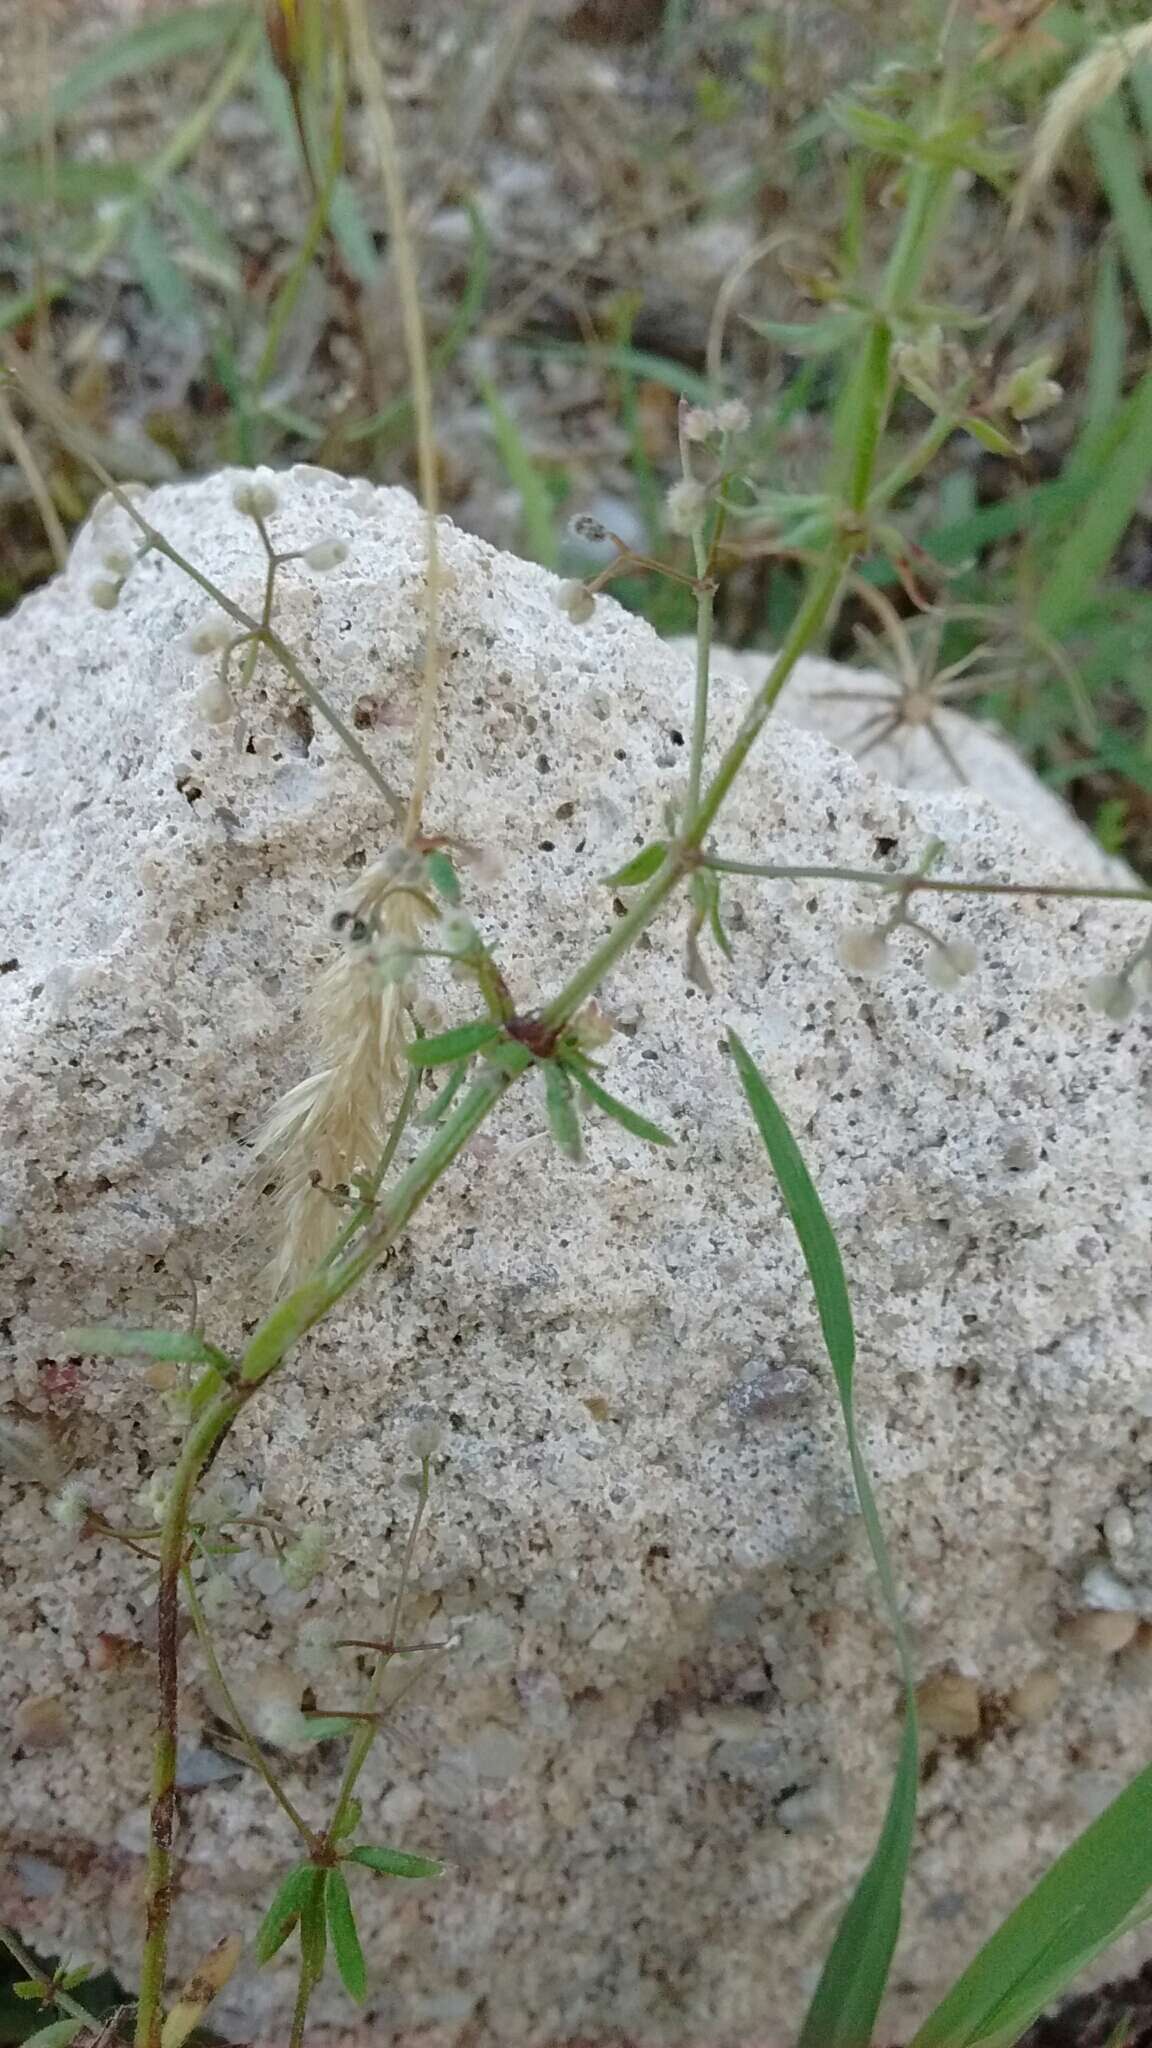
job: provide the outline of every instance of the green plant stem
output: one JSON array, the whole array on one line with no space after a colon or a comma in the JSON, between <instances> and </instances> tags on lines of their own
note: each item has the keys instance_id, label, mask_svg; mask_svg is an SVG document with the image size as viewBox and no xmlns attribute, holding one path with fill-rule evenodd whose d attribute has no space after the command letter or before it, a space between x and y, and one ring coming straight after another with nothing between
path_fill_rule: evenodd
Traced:
<instances>
[{"instance_id":1,"label":"green plant stem","mask_svg":"<svg viewBox=\"0 0 1152 2048\"><path fill-rule=\"evenodd\" d=\"M189 1502L202 1473L243 1406L247 1395L233 1385L221 1392L190 1429L175 1469L161 1527L157 1608L158 1715L150 1784L150 1832L146 1880L146 1927L141 1966L135 2037L136 2048L159 2048L171 1902L178 1708L179 1591L187 1544Z\"/></svg>"},{"instance_id":2,"label":"green plant stem","mask_svg":"<svg viewBox=\"0 0 1152 2048\"><path fill-rule=\"evenodd\" d=\"M699 526L692 536L696 573L696 671L687 797L687 815L692 816L699 804L708 727L710 696L710 676L715 600L715 587L709 575L708 550L703 528Z\"/></svg>"},{"instance_id":3,"label":"green plant stem","mask_svg":"<svg viewBox=\"0 0 1152 2048\"><path fill-rule=\"evenodd\" d=\"M69 2016L80 2020L96 2030L100 2021L66 1990L51 1983L33 1957L24 1947L13 1930L0 1923L0 1945L6 1948L28 1979L44 1983L51 1991L51 2002Z\"/></svg>"},{"instance_id":4,"label":"green plant stem","mask_svg":"<svg viewBox=\"0 0 1152 2048\"><path fill-rule=\"evenodd\" d=\"M194 1627L214 1682L238 1733L251 1763L309 1849L314 1846L314 1834L296 1808L264 1757L232 1693L219 1662L190 1567L185 1567L182 1577L184 1595Z\"/></svg>"},{"instance_id":5,"label":"green plant stem","mask_svg":"<svg viewBox=\"0 0 1152 2048\"><path fill-rule=\"evenodd\" d=\"M1032 883L988 882L938 878L916 872L884 874L844 867L759 863L708 855L700 864L715 872L778 880L826 881L859 884L909 896L922 891L953 894L1137 902L1152 902L1152 888Z\"/></svg>"},{"instance_id":6,"label":"green plant stem","mask_svg":"<svg viewBox=\"0 0 1152 2048\"><path fill-rule=\"evenodd\" d=\"M869 498L869 509L886 507L912 483L916 481L960 426L965 414L949 411L937 415L906 455L890 472L875 484Z\"/></svg>"}]
</instances>

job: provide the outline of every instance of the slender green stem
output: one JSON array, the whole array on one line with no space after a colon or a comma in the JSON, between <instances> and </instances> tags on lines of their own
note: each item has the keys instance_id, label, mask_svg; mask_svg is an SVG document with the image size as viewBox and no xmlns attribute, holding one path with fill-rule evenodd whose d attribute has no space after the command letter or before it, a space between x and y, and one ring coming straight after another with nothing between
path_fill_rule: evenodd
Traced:
<instances>
[{"instance_id":1,"label":"slender green stem","mask_svg":"<svg viewBox=\"0 0 1152 2048\"><path fill-rule=\"evenodd\" d=\"M294 1805L265 1758L235 1699L220 1665L190 1567L185 1567L182 1577L184 1596L195 1630L214 1682L253 1766L309 1849L313 1847L315 1840L313 1833Z\"/></svg>"},{"instance_id":2,"label":"slender green stem","mask_svg":"<svg viewBox=\"0 0 1152 2048\"><path fill-rule=\"evenodd\" d=\"M153 1751L150 1794L150 1830L146 1882L146 1930L142 1956L135 2037L136 2048L159 2048L172 1890L172 1848L175 1818L175 1783L178 1722L178 1671L179 1593L187 1539L189 1501L202 1472L243 1405L244 1393L228 1388L220 1393L190 1430L176 1466L162 1524L157 1615L158 1722Z\"/></svg>"},{"instance_id":3,"label":"slender green stem","mask_svg":"<svg viewBox=\"0 0 1152 2048\"><path fill-rule=\"evenodd\" d=\"M935 417L904 458L874 485L869 500L869 509L886 507L923 473L960 425L965 415L949 409Z\"/></svg>"},{"instance_id":4,"label":"slender green stem","mask_svg":"<svg viewBox=\"0 0 1152 2048\"><path fill-rule=\"evenodd\" d=\"M292 2020L289 2048L304 2048L308 2008L316 1980L310 1964L302 1955L300 1963L297 1991Z\"/></svg>"},{"instance_id":5,"label":"slender green stem","mask_svg":"<svg viewBox=\"0 0 1152 2048\"><path fill-rule=\"evenodd\" d=\"M701 864L715 872L778 880L828 881L862 885L909 895L923 891L949 894L1140 902L1152 902L1152 888L1036 883L985 882L939 878L917 872L884 874L844 867L758 863L707 855Z\"/></svg>"},{"instance_id":6,"label":"slender green stem","mask_svg":"<svg viewBox=\"0 0 1152 2048\"><path fill-rule=\"evenodd\" d=\"M13 1931L5 1925L0 1925L0 1945L7 1949L17 1964L25 1973L28 1979L44 1983L52 2003L69 2016L85 2022L95 2030L99 2027L99 2021L71 1994L53 1983Z\"/></svg>"}]
</instances>

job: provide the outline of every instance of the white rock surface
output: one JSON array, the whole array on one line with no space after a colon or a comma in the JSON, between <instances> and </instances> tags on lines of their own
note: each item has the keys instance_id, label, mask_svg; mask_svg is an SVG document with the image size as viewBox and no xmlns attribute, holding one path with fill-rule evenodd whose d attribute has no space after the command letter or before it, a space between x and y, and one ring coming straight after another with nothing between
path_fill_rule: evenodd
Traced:
<instances>
[{"instance_id":1,"label":"white rock surface","mask_svg":"<svg viewBox=\"0 0 1152 2048\"><path fill-rule=\"evenodd\" d=\"M1061 1637L1108 1512L1149 1494L1148 1023L1116 1027L1086 1011L1081 988L1141 931L1132 908L976 899L927 905L924 921L977 944L983 965L956 999L930 988L909 934L887 979L866 985L837 964L837 927L869 912L863 890L744 882L727 895L738 951L708 999L682 981L682 910L668 916L602 994L624 1026L606 1051L609 1085L676 1133L661 1155L597 1120L582 1170L557 1161L525 1084L454 1167L392 1262L250 1408L212 1479L246 1510L329 1526L332 1563L307 1593L286 1591L263 1553L223 1562L210 1602L224 1664L269 1731L311 1683L324 1708L353 1702L355 1662L331 1640L382 1632L410 1513L408 1432L431 1411L445 1429L408 1629L461 1641L390 1721L365 1779L366 1835L451 1859L444 1882L357 1888L375 1987L367 2037L480 2045L630 2038L671 2047L787 2039L881 1814L896 1736L896 1692L804 1271L720 1042L735 1024L778 1090L840 1235L860 1325L860 1406L924 1673L954 1668L980 1683L985 1731L966 1745L942 1741L928 1782L887 2039L903 2030L1100 1799L1146 1760L1148 1656L1114 1663ZM209 667L186 643L209 606L180 570L148 557L105 613L86 594L121 517L82 537L69 572L0 627L6 880L2 1034L8 1365L1 1712L8 1746L2 1912L40 1949L103 1954L130 1971L137 1937L151 1704L145 1642L154 1592L146 1561L60 1528L36 1479L66 1447L96 1506L123 1521L176 1446L176 1423L137 1365L67 1360L56 1333L76 1319L183 1325L194 1284L209 1333L233 1343L260 1312L268 1203L251 1176L251 1138L274 1099L309 1069L301 1008L331 948L330 908L389 838L381 803L272 670L262 668L234 732L197 711ZM469 881L470 899L525 1006L555 987L612 921L599 877L653 834L684 773L690 666L609 601L580 629L554 609L550 576L445 527L444 711L428 825L499 853L500 879ZM421 647L422 529L408 496L299 469L284 481L278 544L348 539L340 570L284 572L280 627L395 782L405 783ZM901 793L784 722L770 730L722 825L731 854L881 868L944 838L951 872L1006 877L1102 872L1075 829L1062 847L968 793ZM202 1662L187 1648L177 1969L231 1927L250 1934L293 1845L253 1775L215 1775ZM225 477L155 492L150 515L226 591L256 606L263 561ZM259 2021L280 2041L290 1970L277 1964L220 2007L237 2039ZM291 1795L322 1819L338 1762L327 1751L287 1758ZM717 734L732 731L743 695L720 671ZM339 1994L323 1992L318 2019L348 2024Z\"/></svg>"}]
</instances>

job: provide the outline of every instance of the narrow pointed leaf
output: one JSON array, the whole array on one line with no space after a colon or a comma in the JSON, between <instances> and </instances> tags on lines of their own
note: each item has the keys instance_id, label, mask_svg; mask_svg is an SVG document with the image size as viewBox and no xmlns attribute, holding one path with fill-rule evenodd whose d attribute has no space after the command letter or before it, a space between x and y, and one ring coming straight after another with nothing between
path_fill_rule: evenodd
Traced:
<instances>
[{"instance_id":1,"label":"narrow pointed leaf","mask_svg":"<svg viewBox=\"0 0 1152 2048\"><path fill-rule=\"evenodd\" d=\"M750 1054L734 1032L728 1031L729 1048L807 1264L825 1344L836 1381L858 1501L898 1651L904 1694L904 1727L894 1781L879 1841L842 1918L800 2033L799 2048L865 2048L872 2038L900 1926L903 1892L914 1834L918 1775L918 1731L912 1662L892 1569L856 1427L854 1403L855 1329L839 1248L829 1220L788 1125Z\"/></svg>"},{"instance_id":2,"label":"narrow pointed leaf","mask_svg":"<svg viewBox=\"0 0 1152 2048\"><path fill-rule=\"evenodd\" d=\"M652 878L663 864L667 851L667 841L658 841L648 844L631 859L616 870L602 878L604 885L625 887L636 886Z\"/></svg>"},{"instance_id":3,"label":"narrow pointed leaf","mask_svg":"<svg viewBox=\"0 0 1152 2048\"><path fill-rule=\"evenodd\" d=\"M1123 1933L1152 1914L1152 1769L1150 1765L1081 1833L985 1945L913 2039L912 2048L1009 2048L1043 2010L1061 1995L1073 1977Z\"/></svg>"},{"instance_id":4,"label":"narrow pointed leaf","mask_svg":"<svg viewBox=\"0 0 1152 2048\"><path fill-rule=\"evenodd\" d=\"M313 1876L312 1866L306 1864L295 1867L281 1883L267 1911L256 1938L255 1953L258 1965L267 1962L281 1947L297 1922Z\"/></svg>"},{"instance_id":5,"label":"narrow pointed leaf","mask_svg":"<svg viewBox=\"0 0 1152 2048\"><path fill-rule=\"evenodd\" d=\"M140 1356L156 1360L204 1364L230 1369L230 1362L223 1353L197 1333L189 1331L132 1330L100 1325L73 1328L62 1332L59 1343L75 1354L123 1357Z\"/></svg>"},{"instance_id":6,"label":"narrow pointed leaf","mask_svg":"<svg viewBox=\"0 0 1152 2048\"><path fill-rule=\"evenodd\" d=\"M422 1126L434 1126L442 1120L468 1073L468 1061L461 1061L430 1103L421 1111L415 1122Z\"/></svg>"},{"instance_id":7,"label":"narrow pointed leaf","mask_svg":"<svg viewBox=\"0 0 1152 2048\"><path fill-rule=\"evenodd\" d=\"M327 1926L325 1910L325 1871L313 1868L308 1871L309 1884L301 1905L300 1918L300 1947L302 1968L313 1983L318 1983L324 1975L327 1952Z\"/></svg>"},{"instance_id":8,"label":"narrow pointed leaf","mask_svg":"<svg viewBox=\"0 0 1152 2048\"><path fill-rule=\"evenodd\" d=\"M462 902L460 884L450 857L442 848L435 848L425 856L425 866L429 879L439 895L454 908Z\"/></svg>"},{"instance_id":9,"label":"narrow pointed leaf","mask_svg":"<svg viewBox=\"0 0 1152 2048\"><path fill-rule=\"evenodd\" d=\"M525 1071L533 1062L533 1055L523 1043L510 1037L502 1037L486 1049L486 1059L505 1073L515 1076Z\"/></svg>"},{"instance_id":10,"label":"narrow pointed leaf","mask_svg":"<svg viewBox=\"0 0 1152 2048\"><path fill-rule=\"evenodd\" d=\"M367 1993L367 1973L346 1879L337 1867L327 1871L325 1883L325 1900L329 1935L342 1981L350 1996L358 2002L363 2002Z\"/></svg>"},{"instance_id":11,"label":"narrow pointed leaf","mask_svg":"<svg viewBox=\"0 0 1152 2048\"><path fill-rule=\"evenodd\" d=\"M493 1019L485 1018L412 1042L407 1049L407 1058L412 1065L423 1068L451 1063L474 1054L492 1043L500 1035L500 1027Z\"/></svg>"},{"instance_id":12,"label":"narrow pointed leaf","mask_svg":"<svg viewBox=\"0 0 1152 2048\"><path fill-rule=\"evenodd\" d=\"M671 1146L675 1141L669 1134L605 1090L582 1065L573 1064L569 1070L580 1088L608 1115L637 1137L654 1145Z\"/></svg>"},{"instance_id":13,"label":"narrow pointed leaf","mask_svg":"<svg viewBox=\"0 0 1152 2048\"><path fill-rule=\"evenodd\" d=\"M349 1851L346 1860L355 1862L382 1874L411 1879L435 1878L442 1874L445 1866L439 1861L394 1850L361 1845Z\"/></svg>"},{"instance_id":14,"label":"narrow pointed leaf","mask_svg":"<svg viewBox=\"0 0 1152 2048\"><path fill-rule=\"evenodd\" d=\"M553 1138L560 1150L575 1162L579 1162L583 1155L578 1112L569 1075L565 1069L553 1060L542 1066L548 1122Z\"/></svg>"},{"instance_id":15,"label":"narrow pointed leaf","mask_svg":"<svg viewBox=\"0 0 1152 2048\"><path fill-rule=\"evenodd\" d=\"M77 2018L66 2018L51 2023L26 2039L25 2048L67 2048L85 2028L86 2022Z\"/></svg>"}]
</instances>

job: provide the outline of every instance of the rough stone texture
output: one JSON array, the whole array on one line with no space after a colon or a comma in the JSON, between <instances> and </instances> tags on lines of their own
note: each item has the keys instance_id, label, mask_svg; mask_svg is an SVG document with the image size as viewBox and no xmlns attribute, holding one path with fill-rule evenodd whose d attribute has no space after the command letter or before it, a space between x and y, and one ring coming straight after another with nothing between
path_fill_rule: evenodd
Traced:
<instances>
[{"instance_id":1,"label":"rough stone texture","mask_svg":"<svg viewBox=\"0 0 1152 2048\"><path fill-rule=\"evenodd\" d=\"M1152 1456L1147 1183L1148 1026L1090 1015L1081 990L1141 929L1132 909L981 899L922 912L980 947L983 966L957 999L930 988L907 935L888 978L866 985L837 964L837 926L866 910L862 890L743 883L728 894L738 954L710 999L684 986L677 911L603 991L622 1028L606 1052L610 1085L676 1133L665 1155L598 1120L582 1170L557 1162L525 1084L455 1166L393 1261L250 1408L212 1482L251 1511L328 1524L332 1564L305 1594L255 1551L222 1563L211 1607L227 1669L270 1738L311 1682L323 1707L350 1703L356 1672L332 1637L380 1633L410 1514L408 1432L431 1411L445 1428L409 1629L461 1642L395 1714L364 1782L368 1834L452 1860L443 1883L359 1887L375 1985L370 2038L534 2044L573 2038L726 2044L786 2040L883 1809L897 1698L803 1267L720 1044L734 1023L773 1080L839 1231L859 1318L862 1416L925 1675L957 1671L980 1685L980 1735L934 1741L888 2034L907 2026L1024 1886L1146 1756L1149 1656L1110 1660L1061 1635L1111 1508L1109 1550L1140 1555ZM380 802L272 671L261 671L236 735L196 710L209 667L184 638L209 606L180 571L149 557L105 614L86 595L121 515L82 537L68 573L0 628L6 747L3 1054L9 1358L3 1610L7 1844L0 1907L41 1948L104 1953L128 1971L136 1943L149 1725L150 1568L111 1544L72 1538L47 1513L53 1429L99 1508L122 1519L177 1444L175 1420L137 1365L64 1358L56 1332L76 1318L183 1324L193 1275L207 1329L227 1344L259 1313L266 1207L249 1148L268 1105L308 1069L300 1010L330 947L330 906L388 840ZM501 875L468 888L521 1000L554 988L614 915L599 877L652 834L683 773L690 665L608 601L579 629L554 609L550 577L446 527L444 721L428 824L500 853ZM277 542L350 541L339 571L286 570L278 623L395 781L405 782L421 642L422 530L409 498L300 469L285 481ZM1075 831L1062 851L969 793L902 793L783 722L771 729L722 826L732 854L878 867L944 837L951 870L1000 877L1102 871ZM177 1968L230 1927L249 1931L292 1847L278 1812L247 1771L222 1781L198 1653L187 1649ZM263 565L220 477L154 494L151 516L236 598L256 605ZM281 2037L290 1971L278 1965L228 1995L221 2023ZM339 1761L325 1750L285 1758L291 1794L322 1817ZM720 671L717 732L732 731L742 696ZM438 983L427 1000L463 1018L468 994ZM347 2024L337 1993L324 1992L318 2018Z\"/></svg>"}]
</instances>

